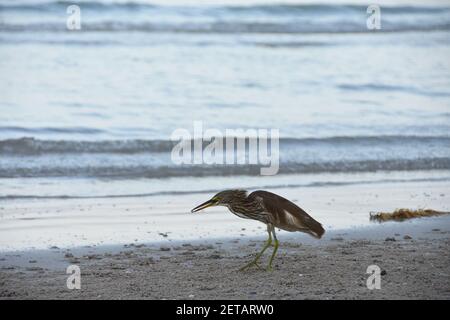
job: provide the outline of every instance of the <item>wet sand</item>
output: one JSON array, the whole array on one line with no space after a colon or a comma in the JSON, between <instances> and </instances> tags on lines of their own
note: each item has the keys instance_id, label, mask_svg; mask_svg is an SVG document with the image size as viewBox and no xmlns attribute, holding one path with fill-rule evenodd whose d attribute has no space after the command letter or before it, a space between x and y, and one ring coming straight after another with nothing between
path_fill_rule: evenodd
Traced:
<instances>
[{"instance_id":1,"label":"wet sand","mask_svg":"<svg viewBox=\"0 0 450 320\"><path fill-rule=\"evenodd\" d=\"M265 235L265 225L251 220L238 218L223 207L212 208L196 213L189 213L192 208L210 198L214 193L192 193L145 197L78 199L46 199L6 201L0 202L0 252L28 249L46 249L56 246L62 248L85 246L98 246L133 243L165 242L169 245L173 241L188 241L215 238L244 238ZM410 209L427 208L443 211L450 211L449 182L422 181L402 183L376 183L321 187L278 188L269 190L292 200L322 224L327 231L364 227L373 225L369 218L371 212L386 212L405 207Z\"/></svg>"}]
</instances>

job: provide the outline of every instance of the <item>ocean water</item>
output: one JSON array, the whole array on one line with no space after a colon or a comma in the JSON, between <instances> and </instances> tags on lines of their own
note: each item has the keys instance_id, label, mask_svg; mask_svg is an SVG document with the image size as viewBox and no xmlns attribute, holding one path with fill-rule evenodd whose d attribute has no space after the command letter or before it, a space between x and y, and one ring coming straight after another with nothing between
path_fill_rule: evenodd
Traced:
<instances>
[{"instance_id":1,"label":"ocean water","mask_svg":"<svg viewBox=\"0 0 450 320\"><path fill-rule=\"evenodd\" d=\"M225 188L273 188L291 186L311 186L400 181L450 181L450 1L424 2L391 1L381 6L381 30L367 30L367 7L356 2L335 1L317 2L287 2L253 1L245 5L234 2L209 3L100 0L76 1L81 9L81 31L66 30L67 7L75 2L50 0L10 1L1 0L0 6L0 201L19 201L30 198L120 197L193 192L209 193ZM170 139L173 130L183 128L192 131L194 121L202 121L205 129L280 129L280 171L276 177L259 176L259 166L177 165L171 161L170 153L174 144Z\"/></svg>"}]
</instances>

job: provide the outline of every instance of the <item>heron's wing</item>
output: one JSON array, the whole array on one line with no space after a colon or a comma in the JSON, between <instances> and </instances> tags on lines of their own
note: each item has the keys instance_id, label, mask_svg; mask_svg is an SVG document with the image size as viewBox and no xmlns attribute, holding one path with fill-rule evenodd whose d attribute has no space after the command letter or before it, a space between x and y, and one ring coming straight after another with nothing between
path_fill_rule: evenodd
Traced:
<instances>
[{"instance_id":1,"label":"heron's wing","mask_svg":"<svg viewBox=\"0 0 450 320\"><path fill-rule=\"evenodd\" d=\"M320 223L314 219L302 209L292 202L276 194L266 191L259 190L251 193L248 197L251 199L260 201L264 206L270 215L273 225L281 229L288 231L300 231L308 233L315 237L319 238L323 235L325 231Z\"/></svg>"}]
</instances>

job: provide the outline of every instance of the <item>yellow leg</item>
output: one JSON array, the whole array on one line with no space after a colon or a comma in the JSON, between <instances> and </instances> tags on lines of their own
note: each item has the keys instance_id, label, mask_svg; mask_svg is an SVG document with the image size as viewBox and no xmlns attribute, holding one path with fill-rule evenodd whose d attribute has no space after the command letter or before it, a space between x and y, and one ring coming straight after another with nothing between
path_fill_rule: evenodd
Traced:
<instances>
[{"instance_id":1,"label":"yellow leg","mask_svg":"<svg viewBox=\"0 0 450 320\"><path fill-rule=\"evenodd\" d=\"M269 237L265 245L261 251L256 255L255 259L250 262L241 268L240 267L240 271L244 271L250 267L254 265L259 268L258 262L261 257L268 247L270 247L272 243L272 238L269 226L268 229L268 231Z\"/></svg>"},{"instance_id":2,"label":"yellow leg","mask_svg":"<svg viewBox=\"0 0 450 320\"><path fill-rule=\"evenodd\" d=\"M277 252L279 246L279 242L276 237L275 230L272 226L272 231L274 238L274 249L270 259L269 262L267 269L268 271L272 271L273 270L272 265L273 260Z\"/></svg>"}]
</instances>

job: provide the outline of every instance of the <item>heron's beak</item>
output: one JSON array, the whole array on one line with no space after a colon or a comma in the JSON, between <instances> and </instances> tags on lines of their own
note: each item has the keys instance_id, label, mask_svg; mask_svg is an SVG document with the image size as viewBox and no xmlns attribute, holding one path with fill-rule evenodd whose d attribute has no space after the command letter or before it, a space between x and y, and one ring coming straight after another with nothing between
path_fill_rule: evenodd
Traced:
<instances>
[{"instance_id":1,"label":"heron's beak","mask_svg":"<svg viewBox=\"0 0 450 320\"><path fill-rule=\"evenodd\" d=\"M216 204L216 201L215 201L211 199L212 200L209 200L192 209L191 212L193 213L199 211L208 207L213 206Z\"/></svg>"}]
</instances>

